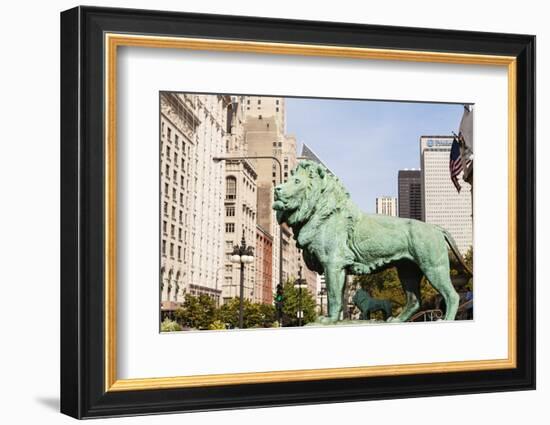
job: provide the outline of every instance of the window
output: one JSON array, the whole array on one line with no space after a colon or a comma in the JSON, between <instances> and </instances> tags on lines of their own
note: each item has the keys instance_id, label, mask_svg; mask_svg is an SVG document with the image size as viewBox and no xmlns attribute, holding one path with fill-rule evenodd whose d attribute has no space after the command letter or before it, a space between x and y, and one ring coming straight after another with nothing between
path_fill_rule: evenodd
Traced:
<instances>
[{"instance_id":1,"label":"window","mask_svg":"<svg viewBox=\"0 0 550 425\"><path fill-rule=\"evenodd\" d=\"M170 172L170 167L167 163L165 166L165 172L166 178L170 178L168 177Z\"/></svg>"},{"instance_id":2,"label":"window","mask_svg":"<svg viewBox=\"0 0 550 425\"><path fill-rule=\"evenodd\" d=\"M167 221L165 220L163 220L162 231L163 229L163 234L166 234L167 232Z\"/></svg>"},{"instance_id":3,"label":"window","mask_svg":"<svg viewBox=\"0 0 550 425\"><path fill-rule=\"evenodd\" d=\"M174 170L173 173L173 181L176 182L177 178L177 170Z\"/></svg>"},{"instance_id":4,"label":"window","mask_svg":"<svg viewBox=\"0 0 550 425\"><path fill-rule=\"evenodd\" d=\"M229 206L231 207L226 207L226 215L227 217L231 217L235 216L235 207L233 206Z\"/></svg>"},{"instance_id":5,"label":"window","mask_svg":"<svg viewBox=\"0 0 550 425\"><path fill-rule=\"evenodd\" d=\"M179 139L179 137L176 133L175 137L175 141L176 147L177 147Z\"/></svg>"},{"instance_id":6,"label":"window","mask_svg":"<svg viewBox=\"0 0 550 425\"><path fill-rule=\"evenodd\" d=\"M172 197L173 201L176 201L177 196L177 192L175 188L173 188L172 191Z\"/></svg>"},{"instance_id":7,"label":"window","mask_svg":"<svg viewBox=\"0 0 550 425\"><path fill-rule=\"evenodd\" d=\"M279 112L279 107L276 107L276 112Z\"/></svg>"},{"instance_id":8,"label":"window","mask_svg":"<svg viewBox=\"0 0 550 425\"><path fill-rule=\"evenodd\" d=\"M161 124L161 135L164 136L164 127L165 125L163 121Z\"/></svg>"},{"instance_id":9,"label":"window","mask_svg":"<svg viewBox=\"0 0 550 425\"><path fill-rule=\"evenodd\" d=\"M166 240L162 240L162 246L161 251L162 249L162 254L165 255L166 253Z\"/></svg>"},{"instance_id":10,"label":"window","mask_svg":"<svg viewBox=\"0 0 550 425\"><path fill-rule=\"evenodd\" d=\"M175 215L176 210L175 206L172 206L172 211L171 209L172 214L171 214L174 219Z\"/></svg>"},{"instance_id":11,"label":"window","mask_svg":"<svg viewBox=\"0 0 550 425\"><path fill-rule=\"evenodd\" d=\"M167 198L169 191L169 187L168 183L165 183L164 188L164 194Z\"/></svg>"},{"instance_id":12,"label":"window","mask_svg":"<svg viewBox=\"0 0 550 425\"><path fill-rule=\"evenodd\" d=\"M179 211L179 222L182 223L183 223L183 215L182 211Z\"/></svg>"},{"instance_id":13,"label":"window","mask_svg":"<svg viewBox=\"0 0 550 425\"><path fill-rule=\"evenodd\" d=\"M232 250L233 248L233 241L231 240L227 240L226 243L226 250Z\"/></svg>"},{"instance_id":14,"label":"window","mask_svg":"<svg viewBox=\"0 0 550 425\"><path fill-rule=\"evenodd\" d=\"M169 214L168 213L168 203L166 202L164 202L163 209L165 215Z\"/></svg>"},{"instance_id":15,"label":"window","mask_svg":"<svg viewBox=\"0 0 550 425\"><path fill-rule=\"evenodd\" d=\"M181 165L180 167L183 173L185 170L185 161L182 157L181 161Z\"/></svg>"},{"instance_id":16,"label":"window","mask_svg":"<svg viewBox=\"0 0 550 425\"><path fill-rule=\"evenodd\" d=\"M258 105L261 105L261 99L258 99Z\"/></svg>"},{"instance_id":17,"label":"window","mask_svg":"<svg viewBox=\"0 0 550 425\"><path fill-rule=\"evenodd\" d=\"M170 141L171 139L171 132L172 134L171 128L168 128L168 134L167 132L168 138Z\"/></svg>"},{"instance_id":18,"label":"window","mask_svg":"<svg viewBox=\"0 0 550 425\"><path fill-rule=\"evenodd\" d=\"M236 199L236 178L232 176L230 176L226 178L226 199Z\"/></svg>"},{"instance_id":19,"label":"window","mask_svg":"<svg viewBox=\"0 0 550 425\"><path fill-rule=\"evenodd\" d=\"M169 146L166 146L166 155L168 160L170 159L170 155L171 151Z\"/></svg>"},{"instance_id":20,"label":"window","mask_svg":"<svg viewBox=\"0 0 550 425\"><path fill-rule=\"evenodd\" d=\"M174 253L174 244L172 243L170 243L170 257L172 257L173 259Z\"/></svg>"},{"instance_id":21,"label":"window","mask_svg":"<svg viewBox=\"0 0 550 425\"><path fill-rule=\"evenodd\" d=\"M174 163L175 165L178 161L178 156L177 152L174 152Z\"/></svg>"},{"instance_id":22,"label":"window","mask_svg":"<svg viewBox=\"0 0 550 425\"><path fill-rule=\"evenodd\" d=\"M178 246L178 257L177 255L178 260L181 260L181 246Z\"/></svg>"},{"instance_id":23,"label":"window","mask_svg":"<svg viewBox=\"0 0 550 425\"><path fill-rule=\"evenodd\" d=\"M175 226L173 223L171 226L171 230L170 234L173 238L175 235Z\"/></svg>"},{"instance_id":24,"label":"window","mask_svg":"<svg viewBox=\"0 0 550 425\"><path fill-rule=\"evenodd\" d=\"M179 201L182 206L184 202L184 197L183 193L180 193L180 201Z\"/></svg>"},{"instance_id":25,"label":"window","mask_svg":"<svg viewBox=\"0 0 550 425\"><path fill-rule=\"evenodd\" d=\"M225 266L225 272L227 273L231 273L232 271L232 266L233 265L229 264Z\"/></svg>"},{"instance_id":26,"label":"window","mask_svg":"<svg viewBox=\"0 0 550 425\"><path fill-rule=\"evenodd\" d=\"M235 231L235 224L233 223L225 223L225 229L226 233L234 233Z\"/></svg>"},{"instance_id":27,"label":"window","mask_svg":"<svg viewBox=\"0 0 550 425\"><path fill-rule=\"evenodd\" d=\"M181 241L182 241L182 228L178 228L178 240Z\"/></svg>"},{"instance_id":28,"label":"window","mask_svg":"<svg viewBox=\"0 0 550 425\"><path fill-rule=\"evenodd\" d=\"M279 99L276 100L276 105L279 105Z\"/></svg>"},{"instance_id":29,"label":"window","mask_svg":"<svg viewBox=\"0 0 550 425\"><path fill-rule=\"evenodd\" d=\"M184 177L182 176L180 176L180 183L183 189L184 185Z\"/></svg>"}]
</instances>

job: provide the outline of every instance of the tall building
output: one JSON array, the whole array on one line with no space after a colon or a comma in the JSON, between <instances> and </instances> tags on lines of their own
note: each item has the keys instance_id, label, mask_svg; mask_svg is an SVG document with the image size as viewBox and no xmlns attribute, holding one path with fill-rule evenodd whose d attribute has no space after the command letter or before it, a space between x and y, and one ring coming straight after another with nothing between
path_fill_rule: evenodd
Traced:
<instances>
[{"instance_id":1,"label":"tall building","mask_svg":"<svg viewBox=\"0 0 550 425\"><path fill-rule=\"evenodd\" d=\"M297 165L297 143L294 136L285 134L286 123L284 98L244 96L245 112L245 144L248 156L263 156L276 158L278 162L269 159L253 160L258 174L258 224L273 235L273 262L272 266L273 286L290 279L296 279L301 264L303 277L308 283L308 288L315 290L316 284L316 274L307 268L293 238L291 229L285 225L279 226L274 212L271 207L273 200L273 188L281 182L286 182L290 175L290 171Z\"/></svg>"},{"instance_id":2,"label":"tall building","mask_svg":"<svg viewBox=\"0 0 550 425\"><path fill-rule=\"evenodd\" d=\"M226 108L230 101L229 96L196 95L163 92L160 96L160 140L161 144L160 177L161 278L160 287L162 309L165 313L177 308L184 299L185 294L207 294L219 300L221 293L218 270L223 269L223 255L224 233L222 215L224 211L223 198L223 169L212 161L212 156L219 156L225 152L227 117Z\"/></svg>"},{"instance_id":3,"label":"tall building","mask_svg":"<svg viewBox=\"0 0 550 425\"><path fill-rule=\"evenodd\" d=\"M273 279L272 274L273 248L273 236L259 225L257 225L256 230L255 264L256 269L256 273L254 295L254 302L266 304L273 304L274 300L273 295Z\"/></svg>"},{"instance_id":4,"label":"tall building","mask_svg":"<svg viewBox=\"0 0 550 425\"><path fill-rule=\"evenodd\" d=\"M255 248L256 236L256 197L256 181L257 175L251 163L247 160L225 161L225 199L224 203L225 213L225 275L222 294L224 302L232 298L240 296L240 264L231 263L230 258L234 245L240 245L243 237L247 246ZM244 265L244 289L243 294L245 299L253 300L255 296L255 263L249 263Z\"/></svg>"},{"instance_id":5,"label":"tall building","mask_svg":"<svg viewBox=\"0 0 550 425\"><path fill-rule=\"evenodd\" d=\"M422 193L422 219L426 222L438 225L449 231L455 240L463 256L472 245L473 235L471 189L470 185L462 181L460 177L462 189L459 194L450 179L449 164L450 152L454 136L420 136L420 142Z\"/></svg>"},{"instance_id":6,"label":"tall building","mask_svg":"<svg viewBox=\"0 0 550 425\"><path fill-rule=\"evenodd\" d=\"M247 246L252 246L257 252L257 174L253 162L243 159L220 161L220 166L225 168L224 228L225 232L225 267L222 298L223 303L240 295L240 264L231 263L230 258L234 245L240 245L243 237ZM245 118L242 97L232 97L232 101L227 110L227 135L225 149L228 156L246 156L245 144L244 123ZM258 292L256 286L256 263L250 263L244 265L244 273L243 292L244 298L254 301L258 300Z\"/></svg>"},{"instance_id":7,"label":"tall building","mask_svg":"<svg viewBox=\"0 0 550 425\"><path fill-rule=\"evenodd\" d=\"M397 198L393 197L386 196L376 197L376 214L381 214L391 216L397 216L397 211L398 207Z\"/></svg>"},{"instance_id":8,"label":"tall building","mask_svg":"<svg viewBox=\"0 0 550 425\"><path fill-rule=\"evenodd\" d=\"M260 120L269 117L273 118L279 130L283 135L286 131L286 114L284 102L284 98L263 96L244 96L246 117L256 118Z\"/></svg>"},{"instance_id":9,"label":"tall building","mask_svg":"<svg viewBox=\"0 0 550 425\"><path fill-rule=\"evenodd\" d=\"M410 218L418 220L422 220L422 203L421 180L421 171L418 169L406 169L398 171L398 216L402 218Z\"/></svg>"}]
</instances>

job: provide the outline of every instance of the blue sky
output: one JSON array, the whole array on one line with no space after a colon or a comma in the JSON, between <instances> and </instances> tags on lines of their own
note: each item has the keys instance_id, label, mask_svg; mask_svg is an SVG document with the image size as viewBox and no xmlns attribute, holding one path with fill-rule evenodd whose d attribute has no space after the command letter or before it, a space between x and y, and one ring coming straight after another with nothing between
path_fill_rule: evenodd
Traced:
<instances>
[{"instance_id":1,"label":"blue sky","mask_svg":"<svg viewBox=\"0 0 550 425\"><path fill-rule=\"evenodd\" d=\"M375 212L375 197L385 195L397 197L397 174L399 169L410 168L420 168L419 139L420 135L449 135L452 131L457 132L464 107L460 104L444 104L346 100L286 98L287 133L296 135L301 151L301 143L305 142L334 173L339 176L351 194L353 200L366 212Z\"/></svg>"}]
</instances>

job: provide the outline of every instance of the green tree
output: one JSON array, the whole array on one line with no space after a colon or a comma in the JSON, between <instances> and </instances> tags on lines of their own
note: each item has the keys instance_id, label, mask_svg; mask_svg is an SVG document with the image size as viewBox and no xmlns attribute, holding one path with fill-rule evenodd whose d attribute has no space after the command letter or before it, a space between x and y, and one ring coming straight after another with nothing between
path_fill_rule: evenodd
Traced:
<instances>
[{"instance_id":1,"label":"green tree","mask_svg":"<svg viewBox=\"0 0 550 425\"><path fill-rule=\"evenodd\" d=\"M208 329L211 324L217 319L217 309L214 300L209 296L205 294L201 294L197 296L187 295L183 303L182 307L175 312L175 318L182 326L197 329Z\"/></svg>"},{"instance_id":2,"label":"green tree","mask_svg":"<svg viewBox=\"0 0 550 425\"><path fill-rule=\"evenodd\" d=\"M161 326L161 332L168 332L181 331L182 329L181 325L175 321L170 320L169 318L166 318L162 321Z\"/></svg>"},{"instance_id":3,"label":"green tree","mask_svg":"<svg viewBox=\"0 0 550 425\"><path fill-rule=\"evenodd\" d=\"M287 281L283 287L283 320L284 326L298 326L298 320L297 313L301 303L301 309L303 312L302 325L313 322L317 319L316 304L315 298L307 288L302 287L301 292L301 302L300 299L300 290L294 287L294 281Z\"/></svg>"},{"instance_id":4,"label":"green tree","mask_svg":"<svg viewBox=\"0 0 550 425\"><path fill-rule=\"evenodd\" d=\"M260 303L253 303L250 301L245 299L243 302L243 328L250 328L271 327L275 319L275 310L274 306ZM228 325L232 328L235 328L239 326L239 316L240 298L233 298L220 307L218 313L218 317L221 322Z\"/></svg>"}]
</instances>

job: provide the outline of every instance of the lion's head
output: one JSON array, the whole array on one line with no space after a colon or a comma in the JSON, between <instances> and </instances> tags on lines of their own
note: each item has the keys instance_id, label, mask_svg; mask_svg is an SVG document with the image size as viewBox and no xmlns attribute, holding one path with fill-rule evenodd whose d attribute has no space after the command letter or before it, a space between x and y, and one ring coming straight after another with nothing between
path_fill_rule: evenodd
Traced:
<instances>
[{"instance_id":1,"label":"lion's head","mask_svg":"<svg viewBox=\"0 0 550 425\"><path fill-rule=\"evenodd\" d=\"M277 211L277 222L286 223L291 226L300 225L306 222L316 213L327 217L334 210L350 203L349 195L338 179L333 175L322 165L312 161L303 160L291 171L291 175L287 182L275 187L273 209Z\"/></svg>"}]
</instances>

